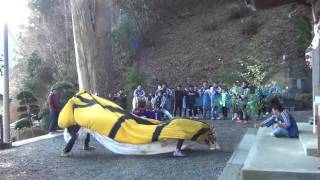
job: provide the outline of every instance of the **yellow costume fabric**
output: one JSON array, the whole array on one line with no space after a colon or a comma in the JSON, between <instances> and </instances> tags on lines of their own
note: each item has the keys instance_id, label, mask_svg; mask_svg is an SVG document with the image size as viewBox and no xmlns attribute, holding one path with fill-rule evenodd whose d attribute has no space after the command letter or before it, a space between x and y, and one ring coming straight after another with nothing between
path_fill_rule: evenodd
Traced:
<instances>
[{"instance_id":1,"label":"yellow costume fabric","mask_svg":"<svg viewBox=\"0 0 320 180\"><path fill-rule=\"evenodd\" d=\"M73 125L78 125L82 127L87 128L93 131L122 143L135 144L147 144L156 141L164 141L170 139L181 139L197 141L202 141L207 137L209 130L209 126L203 122L185 119L175 119L169 122L168 123L152 119L141 118L126 112L119 106L112 102L97 96L92 95L84 91L81 91L71 98L64 107L60 113L58 123L61 128L67 128Z\"/></svg>"}]
</instances>

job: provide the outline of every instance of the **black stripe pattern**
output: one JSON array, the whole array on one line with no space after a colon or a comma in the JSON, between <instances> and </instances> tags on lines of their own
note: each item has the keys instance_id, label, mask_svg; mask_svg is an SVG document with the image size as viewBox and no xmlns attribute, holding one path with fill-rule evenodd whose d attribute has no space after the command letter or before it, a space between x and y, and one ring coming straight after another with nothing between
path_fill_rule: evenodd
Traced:
<instances>
[{"instance_id":1,"label":"black stripe pattern","mask_svg":"<svg viewBox=\"0 0 320 180\"><path fill-rule=\"evenodd\" d=\"M125 122L127 117L124 115L125 116L121 116L114 125L111 130L108 136L109 137L113 139L115 138L117 133L121 127L121 125Z\"/></svg>"},{"instance_id":2,"label":"black stripe pattern","mask_svg":"<svg viewBox=\"0 0 320 180\"><path fill-rule=\"evenodd\" d=\"M159 139L159 137L163 129L167 124L160 124L162 125L158 125L155 130L152 137L152 142L158 141Z\"/></svg>"},{"instance_id":3,"label":"black stripe pattern","mask_svg":"<svg viewBox=\"0 0 320 180\"><path fill-rule=\"evenodd\" d=\"M196 141L200 136L204 134L210 130L209 128L203 128L199 130L191 139L192 141Z\"/></svg>"}]
</instances>

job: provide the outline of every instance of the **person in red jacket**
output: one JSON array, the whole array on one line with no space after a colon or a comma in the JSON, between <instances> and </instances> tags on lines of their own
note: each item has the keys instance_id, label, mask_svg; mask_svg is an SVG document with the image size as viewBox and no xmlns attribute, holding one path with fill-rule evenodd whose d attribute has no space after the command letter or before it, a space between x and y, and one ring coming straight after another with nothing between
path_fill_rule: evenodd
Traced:
<instances>
[{"instance_id":1,"label":"person in red jacket","mask_svg":"<svg viewBox=\"0 0 320 180\"><path fill-rule=\"evenodd\" d=\"M56 89L52 89L48 97L48 105L50 112L50 120L51 120L49 128L49 132L52 133L56 132L58 125L58 119L61 108L60 107L60 98L57 90Z\"/></svg>"}]
</instances>

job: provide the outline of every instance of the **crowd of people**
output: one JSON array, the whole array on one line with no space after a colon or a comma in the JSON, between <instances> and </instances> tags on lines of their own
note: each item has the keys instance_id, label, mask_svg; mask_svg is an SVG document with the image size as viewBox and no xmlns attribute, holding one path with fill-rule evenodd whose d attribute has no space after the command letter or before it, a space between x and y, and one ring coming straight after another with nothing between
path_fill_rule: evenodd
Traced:
<instances>
[{"instance_id":1,"label":"crowd of people","mask_svg":"<svg viewBox=\"0 0 320 180\"><path fill-rule=\"evenodd\" d=\"M247 123L254 109L258 116L264 116L271 112L271 107L268 106L268 101L273 97L281 98L281 87L275 82L264 84L261 82L256 86L251 86L246 82L241 83L238 81L234 82L233 87L228 87L222 86L218 83L209 84L209 81L204 81L200 86L190 85L184 88L180 85L179 85L173 90L168 87L166 83L158 86L154 93L147 94L140 85L133 91L132 112L137 115L161 120L166 119L172 119L175 117L183 117L193 119L214 120L227 119L229 114L232 113L231 119L243 123ZM122 90L112 99L122 107L127 108L125 104L126 98Z\"/></svg>"}]
</instances>

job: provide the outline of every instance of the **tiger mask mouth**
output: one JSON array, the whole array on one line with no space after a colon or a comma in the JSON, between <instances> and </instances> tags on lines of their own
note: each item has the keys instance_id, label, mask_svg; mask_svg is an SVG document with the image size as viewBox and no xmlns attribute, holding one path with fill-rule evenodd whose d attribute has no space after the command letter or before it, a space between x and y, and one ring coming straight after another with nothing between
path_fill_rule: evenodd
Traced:
<instances>
[{"instance_id":1,"label":"tiger mask mouth","mask_svg":"<svg viewBox=\"0 0 320 180\"><path fill-rule=\"evenodd\" d=\"M205 142L210 148L210 150L213 150L220 149L220 147L218 143L217 144L217 139L213 128L210 128L210 129L207 136L204 141L205 141Z\"/></svg>"}]
</instances>

